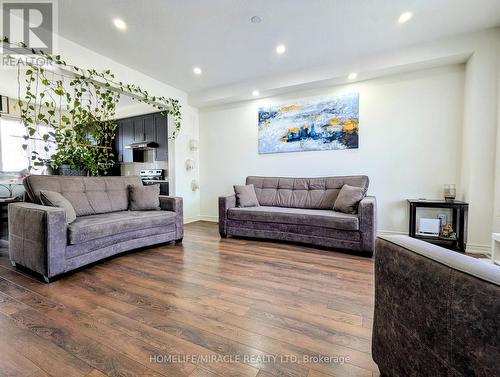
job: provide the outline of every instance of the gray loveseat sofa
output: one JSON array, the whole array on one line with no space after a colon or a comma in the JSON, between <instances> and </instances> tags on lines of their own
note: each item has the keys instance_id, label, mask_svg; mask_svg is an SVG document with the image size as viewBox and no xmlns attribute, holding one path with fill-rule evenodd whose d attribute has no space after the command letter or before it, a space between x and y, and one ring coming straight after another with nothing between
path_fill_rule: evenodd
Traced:
<instances>
[{"instance_id":1,"label":"gray loveseat sofa","mask_svg":"<svg viewBox=\"0 0 500 377\"><path fill-rule=\"evenodd\" d=\"M238 208L235 195L219 198L219 230L221 237L237 236L289 241L334 248L364 252L372 254L376 232L376 199L368 195L359 203L358 214L347 214L333 211L334 204L340 190L344 184L368 189L369 179L365 176L348 176L313 178L258 177L252 176L246 178L246 184L253 184L260 207Z\"/></svg>"},{"instance_id":2,"label":"gray loveseat sofa","mask_svg":"<svg viewBox=\"0 0 500 377\"><path fill-rule=\"evenodd\" d=\"M128 185L143 185L139 177L82 177L38 176L34 175L26 178L24 182L28 202L9 204L9 256L13 265L19 264L43 275L46 281L53 277L107 257L129 250L156 244L174 241L181 242L183 237L183 198L160 196L161 211L128 211ZM61 208L45 206L40 202L40 190L45 190L59 192L72 204L77 214L76 220L70 224L66 223L65 210Z\"/></svg>"},{"instance_id":3,"label":"gray loveseat sofa","mask_svg":"<svg viewBox=\"0 0 500 377\"><path fill-rule=\"evenodd\" d=\"M375 263L375 304L372 353L383 377L424 377L475 376L488 377L500 375L500 267L420 240L398 235L381 237L376 240Z\"/></svg>"}]
</instances>

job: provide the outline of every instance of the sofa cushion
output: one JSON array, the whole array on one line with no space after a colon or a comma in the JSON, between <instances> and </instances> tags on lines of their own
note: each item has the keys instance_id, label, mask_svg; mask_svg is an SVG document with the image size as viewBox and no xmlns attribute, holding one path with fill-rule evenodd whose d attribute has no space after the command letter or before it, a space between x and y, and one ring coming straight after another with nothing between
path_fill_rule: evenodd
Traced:
<instances>
[{"instance_id":1,"label":"sofa cushion","mask_svg":"<svg viewBox=\"0 0 500 377\"><path fill-rule=\"evenodd\" d=\"M237 200L237 207L255 207L260 205L256 196L254 187L251 183L250 185L235 185L233 186Z\"/></svg>"},{"instance_id":2,"label":"sofa cushion","mask_svg":"<svg viewBox=\"0 0 500 377\"><path fill-rule=\"evenodd\" d=\"M130 242L133 243L142 239L149 238L153 238L156 236L164 236L170 233L175 235L176 229L175 224L169 224L171 225L129 231L124 233L119 233L108 237L91 240L90 241L67 245L66 250L66 258L72 258L91 253L96 251L108 248L115 249L120 249L123 245L121 244ZM171 239L175 239L174 235Z\"/></svg>"},{"instance_id":3,"label":"sofa cushion","mask_svg":"<svg viewBox=\"0 0 500 377\"><path fill-rule=\"evenodd\" d=\"M76 213L73 207L70 202L59 193L51 191L41 190L40 193L40 198L43 204L43 205L61 208L65 209L66 222L69 224L76 220Z\"/></svg>"},{"instance_id":4,"label":"sofa cushion","mask_svg":"<svg viewBox=\"0 0 500 377\"><path fill-rule=\"evenodd\" d=\"M147 186L142 185L133 185L129 186L129 210L133 211L150 210L160 210L160 185L156 184Z\"/></svg>"},{"instance_id":5,"label":"sofa cushion","mask_svg":"<svg viewBox=\"0 0 500 377\"><path fill-rule=\"evenodd\" d=\"M294 208L261 206L259 207L237 208L232 208L228 210L228 219L232 220L249 221L303 225L309 225L336 229L357 231L359 228L359 220L356 215L346 214L329 210L321 210Z\"/></svg>"},{"instance_id":6,"label":"sofa cushion","mask_svg":"<svg viewBox=\"0 0 500 377\"><path fill-rule=\"evenodd\" d=\"M332 209L339 192L344 184L356 187L361 187L366 191L368 188L369 180L367 176L346 176L314 178L295 178L273 177L264 177L248 176L245 184L253 184L260 206L270 206L294 208L323 209Z\"/></svg>"},{"instance_id":7,"label":"sofa cushion","mask_svg":"<svg viewBox=\"0 0 500 377\"><path fill-rule=\"evenodd\" d=\"M45 190L58 192L70 202L75 210L77 216L82 216L119 211L124 211L128 209L128 185L141 185L142 183L139 177L89 177L55 176L31 175L25 178L23 182L30 201L38 204L42 204L40 198L40 190Z\"/></svg>"},{"instance_id":8,"label":"sofa cushion","mask_svg":"<svg viewBox=\"0 0 500 377\"><path fill-rule=\"evenodd\" d=\"M356 214L358 211L358 206L360 201L365 197L366 193L364 189L359 187L355 187L345 184L340 191L334 204L333 209L344 213L352 214Z\"/></svg>"},{"instance_id":9,"label":"sofa cushion","mask_svg":"<svg viewBox=\"0 0 500 377\"><path fill-rule=\"evenodd\" d=\"M137 230L169 225L175 223L176 217L176 213L169 211L122 211L103 214L86 216L77 218L73 223L68 226L68 240L70 244L76 244L121 233Z\"/></svg>"}]
</instances>

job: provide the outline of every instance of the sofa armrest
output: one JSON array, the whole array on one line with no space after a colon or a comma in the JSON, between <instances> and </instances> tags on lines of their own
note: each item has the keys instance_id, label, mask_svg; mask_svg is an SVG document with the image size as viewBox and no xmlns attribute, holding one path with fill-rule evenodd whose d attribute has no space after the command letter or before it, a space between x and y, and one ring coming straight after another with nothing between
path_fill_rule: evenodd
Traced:
<instances>
[{"instance_id":1,"label":"sofa armrest","mask_svg":"<svg viewBox=\"0 0 500 377\"><path fill-rule=\"evenodd\" d=\"M218 201L219 207L219 232L222 237L227 237L226 221L227 219L227 210L231 208L236 208L236 198L235 194L230 196L221 196Z\"/></svg>"},{"instance_id":2,"label":"sofa armrest","mask_svg":"<svg viewBox=\"0 0 500 377\"><path fill-rule=\"evenodd\" d=\"M500 340L500 269L496 266L450 250L402 235L377 237L375 256L375 304L372 355L383 376L408 376L412 375L427 376L484 376L497 375L500 368L499 348Z\"/></svg>"},{"instance_id":3,"label":"sofa armrest","mask_svg":"<svg viewBox=\"0 0 500 377\"><path fill-rule=\"evenodd\" d=\"M183 197L173 197L160 195L160 206L161 210L176 212L176 241L182 241L184 233L184 228L183 205Z\"/></svg>"},{"instance_id":4,"label":"sofa armrest","mask_svg":"<svg viewBox=\"0 0 500 377\"><path fill-rule=\"evenodd\" d=\"M367 251L373 253L375 244L375 240L377 229L377 207L376 198L373 196L367 196L359 202L358 212L360 223L360 229L362 240L362 250Z\"/></svg>"},{"instance_id":5,"label":"sofa armrest","mask_svg":"<svg viewBox=\"0 0 500 377\"><path fill-rule=\"evenodd\" d=\"M66 221L65 210L61 208L46 206L30 203L11 203L8 208L9 238L9 254L10 260L14 263L19 264L43 275L46 279L55 276L64 272L65 266L65 251L67 243L67 225Z\"/></svg>"}]
</instances>

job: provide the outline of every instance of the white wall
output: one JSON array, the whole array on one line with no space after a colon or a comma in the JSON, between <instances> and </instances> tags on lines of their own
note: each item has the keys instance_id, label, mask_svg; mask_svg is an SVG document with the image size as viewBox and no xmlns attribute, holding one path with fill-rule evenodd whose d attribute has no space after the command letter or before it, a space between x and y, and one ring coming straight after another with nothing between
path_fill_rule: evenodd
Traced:
<instances>
[{"instance_id":1,"label":"white wall","mask_svg":"<svg viewBox=\"0 0 500 377\"><path fill-rule=\"evenodd\" d=\"M480 247L490 244L491 234L494 229L493 222L495 207L495 167L496 163L495 152L497 148L498 90L499 81L498 70L499 63L497 46L485 45L477 48L467 63L465 87L465 95L462 170L462 180L461 184L464 200L470 203L469 214L469 237L468 244ZM497 202L496 209L500 208Z\"/></svg>"},{"instance_id":2,"label":"white wall","mask_svg":"<svg viewBox=\"0 0 500 377\"><path fill-rule=\"evenodd\" d=\"M499 233L500 233L500 56L497 56L498 68L498 83L497 94L498 100L497 109L497 117L496 140L496 144L495 177L495 185L494 187L495 197L494 199L495 203L493 215L493 231ZM498 43L498 50L500 55L500 37L497 43Z\"/></svg>"},{"instance_id":3,"label":"white wall","mask_svg":"<svg viewBox=\"0 0 500 377\"><path fill-rule=\"evenodd\" d=\"M201 169L201 214L204 219L217 219L217 196L232 193L232 185L242 183L247 175L295 176L310 177L336 175L367 174L371 180L369 193L376 196L378 201L379 231L407 232L407 209L406 198L442 198L443 183L460 183L464 82L464 65L451 65L443 67L362 82L357 84L321 90L293 93L283 96L204 109L200 109ZM306 152L259 155L257 148L257 110L260 105L271 103L283 103L306 98L317 98L351 92L360 92L360 149L349 150Z\"/></svg>"}]
</instances>

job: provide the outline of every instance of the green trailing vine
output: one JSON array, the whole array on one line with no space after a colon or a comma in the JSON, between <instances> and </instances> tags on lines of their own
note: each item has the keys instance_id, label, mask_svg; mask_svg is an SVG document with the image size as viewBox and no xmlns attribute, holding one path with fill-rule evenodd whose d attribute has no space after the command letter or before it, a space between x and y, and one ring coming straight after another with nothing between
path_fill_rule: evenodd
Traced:
<instances>
[{"instance_id":1,"label":"green trailing vine","mask_svg":"<svg viewBox=\"0 0 500 377\"><path fill-rule=\"evenodd\" d=\"M19 98L19 105L21 112L21 119L26 129L25 141L22 148L28 152L30 160L30 169L48 166L56 169L65 163L73 168L83 168L91 175L105 174L114 164L112 145L117 125L113 118L122 92L131 93L133 99L150 105L159 110L165 116L172 115L174 120L174 129L169 138L175 139L181 128L181 107L177 99L153 96L136 85L116 81L115 76L110 70L99 72L93 69L83 69L65 62L60 55L51 55L29 48L23 43L11 44L5 36L1 42L26 49L30 54L41 57L49 64L61 67L72 74L69 83L65 88L64 77L38 65L26 63L27 67L24 77L26 88L24 99ZM31 146L43 143L43 152ZM18 63L18 80L20 85L20 67Z\"/></svg>"}]
</instances>

